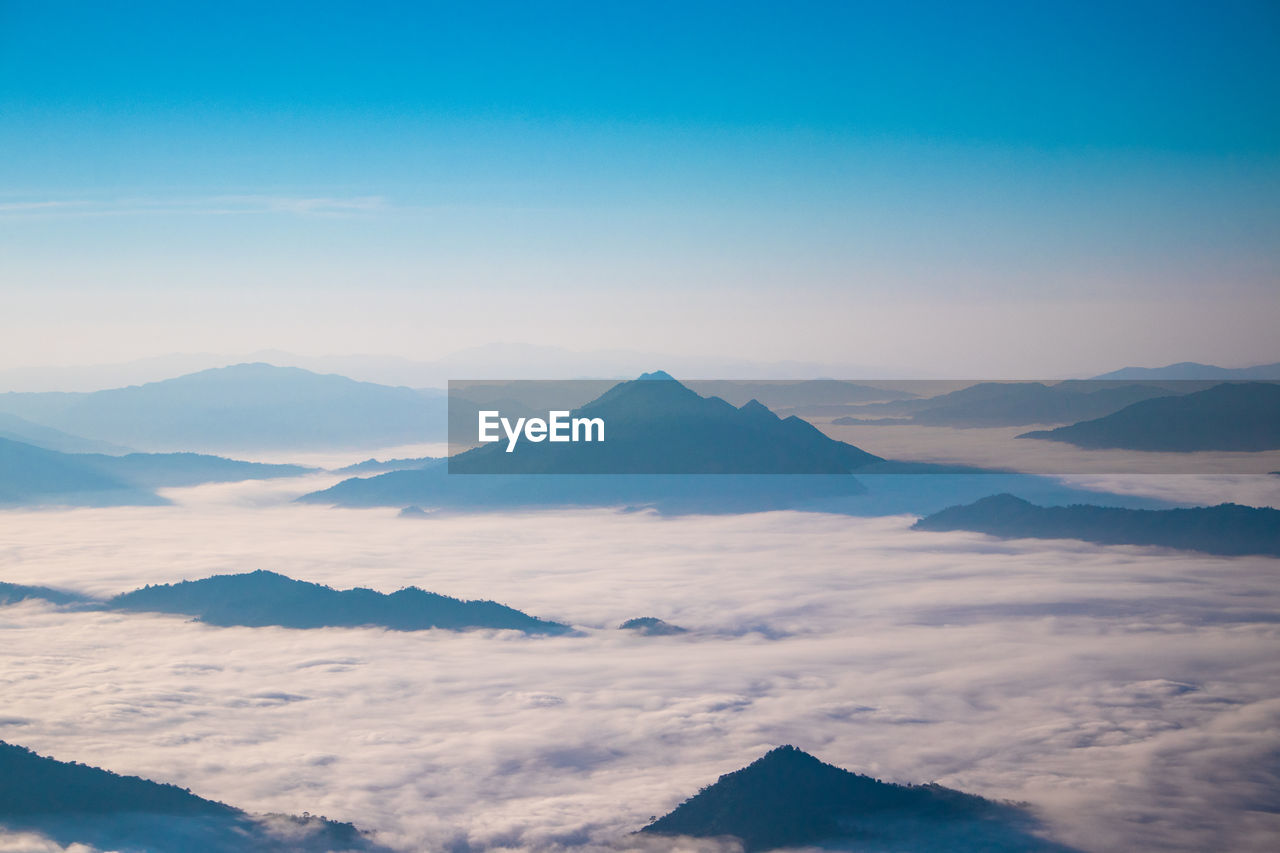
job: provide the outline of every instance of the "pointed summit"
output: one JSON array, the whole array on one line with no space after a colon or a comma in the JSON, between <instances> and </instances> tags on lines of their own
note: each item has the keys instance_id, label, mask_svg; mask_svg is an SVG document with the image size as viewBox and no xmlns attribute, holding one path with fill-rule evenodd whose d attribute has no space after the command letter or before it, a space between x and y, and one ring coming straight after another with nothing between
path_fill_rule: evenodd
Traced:
<instances>
[{"instance_id":1,"label":"pointed summit","mask_svg":"<svg viewBox=\"0 0 1280 853\"><path fill-rule=\"evenodd\" d=\"M875 850L940 849L1007 849L1030 850L1055 849L1028 835L1026 846L972 845L951 846L940 841L978 833L987 842L1024 836L1016 824L1020 817L1019 810L934 784L916 786L888 783L831 766L794 746L777 747L743 769L721 776L717 781L640 831L648 833L700 837L733 836L741 840L746 853L785 847L796 847L855 836Z\"/></svg>"},{"instance_id":2,"label":"pointed summit","mask_svg":"<svg viewBox=\"0 0 1280 853\"><path fill-rule=\"evenodd\" d=\"M882 459L853 446L830 438L811 424L793 416L783 420L756 400L739 409L717 397L703 397L661 370L616 385L571 413L573 417L600 419L604 424L602 441L587 443L519 442L510 453L502 442L485 444L450 458L450 473L511 474L793 474L844 475Z\"/></svg>"}]
</instances>

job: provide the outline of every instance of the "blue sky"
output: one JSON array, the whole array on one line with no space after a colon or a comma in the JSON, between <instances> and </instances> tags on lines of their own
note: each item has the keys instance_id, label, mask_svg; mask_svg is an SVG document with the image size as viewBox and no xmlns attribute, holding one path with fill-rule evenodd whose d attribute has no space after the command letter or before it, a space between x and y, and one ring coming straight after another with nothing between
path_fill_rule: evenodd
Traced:
<instances>
[{"instance_id":1,"label":"blue sky","mask_svg":"<svg viewBox=\"0 0 1280 853\"><path fill-rule=\"evenodd\" d=\"M1274 3L1158 4L741 3L0 3L0 270L14 310L1 320L0 365L95 361L194 349L232 352L275 347L314 353L384 352L421 358L496 340L909 367L959 366L977 376L1031 369L1049 374L1191 358L1229 363L1279 359L1270 332L1280 320L1280 12Z\"/></svg>"}]
</instances>

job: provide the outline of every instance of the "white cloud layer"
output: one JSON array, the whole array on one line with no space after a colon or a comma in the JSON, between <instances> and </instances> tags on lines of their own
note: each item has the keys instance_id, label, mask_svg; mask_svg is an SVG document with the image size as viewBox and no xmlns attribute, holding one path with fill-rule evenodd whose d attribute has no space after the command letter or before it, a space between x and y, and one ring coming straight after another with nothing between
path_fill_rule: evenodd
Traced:
<instances>
[{"instance_id":1,"label":"white cloud layer","mask_svg":"<svg viewBox=\"0 0 1280 853\"><path fill-rule=\"evenodd\" d=\"M217 490L191 490L195 499L177 507L6 513L0 517L0 579L108 594L142 585L261 568L338 586L366 585L386 592L411 583L452 596L489 598L582 628L580 636L530 639L519 634L214 628L166 615L62 612L35 601L0 609L0 737L50 755L169 782L255 812L315 813L354 822L404 850L484 848L552 849L613 843L717 777L786 742L839 765L894 781L936 781L971 792L1034 803L1056 839L1091 850L1269 850L1280 830L1280 658L1280 564L1269 558L1218 558L1150 549L1039 541L1000 542L977 534L912 532L909 517L862 519L799 513L677 518L595 511L398 519L394 511L239 505ZM625 618L646 614L692 629L686 636L647 638L614 629Z\"/></svg>"}]
</instances>

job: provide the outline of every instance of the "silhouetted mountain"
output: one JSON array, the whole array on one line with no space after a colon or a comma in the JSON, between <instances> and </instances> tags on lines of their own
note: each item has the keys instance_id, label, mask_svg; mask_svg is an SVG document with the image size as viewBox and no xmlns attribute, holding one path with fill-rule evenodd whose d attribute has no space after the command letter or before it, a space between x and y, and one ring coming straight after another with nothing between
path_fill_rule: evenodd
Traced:
<instances>
[{"instance_id":1,"label":"silhouetted mountain","mask_svg":"<svg viewBox=\"0 0 1280 853\"><path fill-rule=\"evenodd\" d=\"M743 769L725 775L643 829L643 833L700 837L732 837L741 841L745 853L839 842L839 849L888 851L1063 851L1067 849L1031 835L1034 824L1022 810L934 784L906 785L887 783L832 766L790 745L776 748Z\"/></svg>"},{"instance_id":2,"label":"silhouetted mountain","mask_svg":"<svg viewBox=\"0 0 1280 853\"><path fill-rule=\"evenodd\" d=\"M172 584L150 586L111 598L104 606L118 610L160 612L188 615L217 626L280 626L299 629L372 626L404 631L438 628L457 630L479 628L520 630L527 633L558 634L568 631L568 626L536 618L492 601L465 601L409 587L388 595L364 588L339 590L313 583L295 580L279 574L261 570L248 573L218 576Z\"/></svg>"},{"instance_id":3,"label":"silhouetted mountain","mask_svg":"<svg viewBox=\"0 0 1280 853\"><path fill-rule=\"evenodd\" d=\"M1140 510L1088 505L1042 507L1003 493L965 506L952 507L918 520L913 529L932 531L968 530L1006 538L1073 538L1103 544L1153 545L1229 556L1255 554L1280 556L1280 509L1250 507L1227 503L1216 506L1159 510Z\"/></svg>"},{"instance_id":4,"label":"silhouetted mountain","mask_svg":"<svg viewBox=\"0 0 1280 853\"><path fill-rule=\"evenodd\" d=\"M739 407L753 400L757 401L773 410L806 410L814 407L833 406L908 399L917 396L910 391L885 389L834 379L792 381L698 380L683 383L692 390L705 397L717 397Z\"/></svg>"},{"instance_id":5,"label":"silhouetted mountain","mask_svg":"<svg viewBox=\"0 0 1280 853\"><path fill-rule=\"evenodd\" d=\"M645 636L664 636L688 633L688 629L675 625L655 617L637 617L628 620L619 625L619 630L630 630Z\"/></svg>"},{"instance_id":6,"label":"silhouetted mountain","mask_svg":"<svg viewBox=\"0 0 1280 853\"><path fill-rule=\"evenodd\" d=\"M0 438L0 505L66 505L91 506L148 505L168 503L153 493L102 471L79 456L61 453L6 439Z\"/></svg>"},{"instance_id":7,"label":"silhouetted mountain","mask_svg":"<svg viewBox=\"0 0 1280 853\"><path fill-rule=\"evenodd\" d=\"M1280 449L1280 384L1264 382L1223 383L1209 389L1181 396L1156 398L1136 403L1110 415L1051 430L1029 432L1017 437L1064 442L1086 449L1120 449L1175 452L1213 451L1260 451Z\"/></svg>"},{"instance_id":8,"label":"silhouetted mountain","mask_svg":"<svg viewBox=\"0 0 1280 853\"><path fill-rule=\"evenodd\" d=\"M107 442L84 438L45 426L5 412L0 412L0 438L12 440L50 450L67 453L96 453L119 454L130 452L129 448Z\"/></svg>"},{"instance_id":9,"label":"silhouetted mountain","mask_svg":"<svg viewBox=\"0 0 1280 853\"><path fill-rule=\"evenodd\" d=\"M342 851L378 849L355 826L322 818L276 815L252 816L236 808L202 798L174 785L157 783L134 776L123 776L90 766L43 757L23 747L0 741L0 822L6 829L41 833L64 845L79 843L97 848L127 851L196 850L229 853L236 851L261 851L265 853L292 851Z\"/></svg>"},{"instance_id":10,"label":"silhouetted mountain","mask_svg":"<svg viewBox=\"0 0 1280 853\"><path fill-rule=\"evenodd\" d=\"M436 461L436 457L422 457L418 458L405 458L389 459L384 461L372 458L334 470L334 473L343 474L376 474L385 473L390 471L418 469Z\"/></svg>"},{"instance_id":11,"label":"silhouetted mountain","mask_svg":"<svg viewBox=\"0 0 1280 853\"><path fill-rule=\"evenodd\" d=\"M444 439L445 403L443 393L357 382L348 378L259 363L212 369L145 385L86 393L0 393L0 410L65 431L150 450L300 449L305 448L370 447Z\"/></svg>"},{"instance_id":12,"label":"silhouetted mountain","mask_svg":"<svg viewBox=\"0 0 1280 853\"><path fill-rule=\"evenodd\" d=\"M256 463L197 453L158 453L150 454L134 453L121 456L109 456L98 454L85 454L76 456L79 460L97 470L131 484L153 488L187 486L216 482L230 482L300 476L318 469L288 464Z\"/></svg>"},{"instance_id":13,"label":"silhouetted mountain","mask_svg":"<svg viewBox=\"0 0 1280 853\"><path fill-rule=\"evenodd\" d=\"M25 505L67 505L90 506L165 504L165 500L154 494L150 489L208 483L296 476L315 470L299 466L255 463L191 453L106 455L102 454L66 454L0 438L0 504Z\"/></svg>"},{"instance_id":14,"label":"silhouetted mountain","mask_svg":"<svg viewBox=\"0 0 1280 853\"><path fill-rule=\"evenodd\" d=\"M847 443L833 440L806 421L794 416L782 419L753 399L738 409L717 397L702 397L661 371L616 385L592 401L572 411L572 417L603 418L607 432L604 441L555 443L520 441L510 453L505 442L488 443L450 458L450 474L842 474L881 459Z\"/></svg>"},{"instance_id":15,"label":"silhouetted mountain","mask_svg":"<svg viewBox=\"0 0 1280 853\"><path fill-rule=\"evenodd\" d=\"M951 427L993 427L1038 424L1069 423L1114 412L1137 401L1179 393L1164 386L1067 381L1048 385L1038 382L985 382L934 397L876 406L863 406L856 414L834 420L836 425L857 425L861 424L946 426ZM876 421L863 415L894 415L910 414L910 418L884 417ZM1200 390L1189 386L1184 391Z\"/></svg>"},{"instance_id":16,"label":"silhouetted mountain","mask_svg":"<svg viewBox=\"0 0 1280 853\"><path fill-rule=\"evenodd\" d=\"M1141 381L1164 380L1280 380L1280 363L1276 363L1242 368L1225 368L1192 362L1183 362L1156 368L1127 367L1094 377L1099 380L1137 380Z\"/></svg>"},{"instance_id":17,"label":"silhouetted mountain","mask_svg":"<svg viewBox=\"0 0 1280 853\"><path fill-rule=\"evenodd\" d=\"M83 603L93 600L88 597L78 593L41 586L26 586L4 582L0 582L0 605L14 604L29 599L38 599L61 605Z\"/></svg>"}]
</instances>

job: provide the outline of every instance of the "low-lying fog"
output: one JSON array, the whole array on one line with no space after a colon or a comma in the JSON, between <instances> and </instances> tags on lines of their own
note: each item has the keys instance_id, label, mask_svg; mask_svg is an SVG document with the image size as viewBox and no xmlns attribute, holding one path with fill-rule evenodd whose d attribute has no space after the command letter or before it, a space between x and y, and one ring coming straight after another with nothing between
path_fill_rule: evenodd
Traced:
<instances>
[{"instance_id":1,"label":"low-lying fog","mask_svg":"<svg viewBox=\"0 0 1280 853\"><path fill-rule=\"evenodd\" d=\"M4 512L0 517L0 580L110 594L143 585L261 568L340 587L363 585L387 592L408 584L462 598L488 598L580 628L578 636L531 638L519 634L214 628L173 616L64 612L38 601L0 608L0 738L57 757L173 783L254 812L311 812L354 822L402 849L555 848L610 843L776 744L792 743L840 766L894 781L930 782L1035 805L1055 839L1091 850L1271 850L1280 827L1280 561L1055 541L1000 542L977 534L912 532L910 517L861 518L799 513L675 518L597 511L396 518L396 510L340 510L279 503L299 485L258 483L174 491L177 507ZM640 637L615 627L634 616L656 616L692 630L678 637Z\"/></svg>"}]
</instances>

